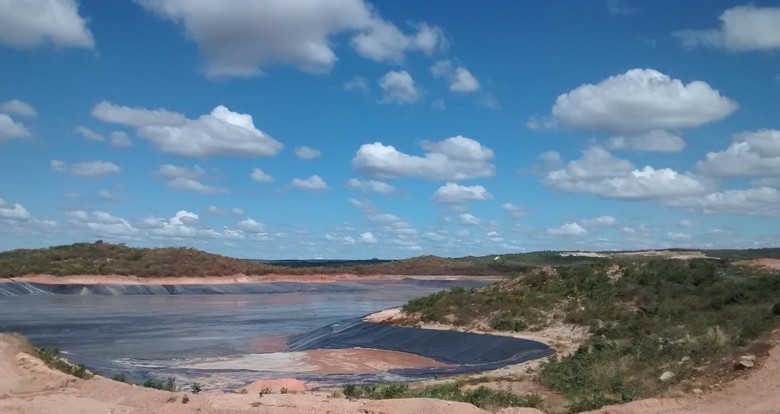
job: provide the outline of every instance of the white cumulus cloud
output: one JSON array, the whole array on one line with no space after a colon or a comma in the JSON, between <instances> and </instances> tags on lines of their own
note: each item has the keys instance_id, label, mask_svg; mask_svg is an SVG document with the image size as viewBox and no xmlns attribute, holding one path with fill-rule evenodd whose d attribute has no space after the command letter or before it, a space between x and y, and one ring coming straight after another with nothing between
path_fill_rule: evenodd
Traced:
<instances>
[{"instance_id":1,"label":"white cumulus cloud","mask_svg":"<svg viewBox=\"0 0 780 414\"><path fill-rule=\"evenodd\" d=\"M10 220L26 221L32 218L30 214L26 208L20 204L16 203L12 204L7 203L2 199L0 197L0 218Z\"/></svg>"},{"instance_id":2,"label":"white cumulus cloud","mask_svg":"<svg viewBox=\"0 0 780 414\"><path fill-rule=\"evenodd\" d=\"M775 176L780 175L780 130L760 130L752 132L744 132L737 134L733 137L733 143L724 151L707 153L705 160L698 162L697 166L699 170L705 173L717 176L757 176L766 175Z\"/></svg>"},{"instance_id":3,"label":"white cumulus cloud","mask_svg":"<svg viewBox=\"0 0 780 414\"><path fill-rule=\"evenodd\" d=\"M585 84L557 98L552 110L554 119L573 128L587 130L614 132L639 132L660 129L681 129L694 127L724 118L736 110L738 105L702 81L694 81L686 84L653 69L631 69L625 73L610 77L597 84Z\"/></svg>"},{"instance_id":4,"label":"white cumulus cloud","mask_svg":"<svg viewBox=\"0 0 780 414\"><path fill-rule=\"evenodd\" d=\"M416 33L406 34L394 25L381 18L373 7L360 0L303 0L294 2L270 0L245 1L239 0L227 0L216 3L210 0L139 0L140 4L148 10L183 26L188 37L195 41L206 61L205 73L210 77L253 76L261 73L261 68L273 64L290 65L309 72L321 73L330 70L338 59L333 47L333 36L352 34L351 44L357 53L371 60L401 62L406 52L417 51L429 54L444 47L446 42L440 29L426 24L416 24Z\"/></svg>"},{"instance_id":5,"label":"white cumulus cloud","mask_svg":"<svg viewBox=\"0 0 780 414\"><path fill-rule=\"evenodd\" d=\"M780 191L774 188L763 187L740 190L727 190L711 193L701 196L684 197L667 201L666 204L673 206L689 208L707 213L713 213L736 214L756 216L780 216Z\"/></svg>"},{"instance_id":6,"label":"white cumulus cloud","mask_svg":"<svg viewBox=\"0 0 780 414\"><path fill-rule=\"evenodd\" d=\"M434 76L447 79L451 91L463 93L475 92L480 89L480 85L478 81L469 70L461 66L455 66L447 60L437 62L432 66L431 71Z\"/></svg>"},{"instance_id":7,"label":"white cumulus cloud","mask_svg":"<svg viewBox=\"0 0 780 414\"><path fill-rule=\"evenodd\" d=\"M318 175L313 175L309 177L304 179L299 178L295 178L291 181L290 186L291 188L308 191L320 191L328 189L327 183Z\"/></svg>"},{"instance_id":8,"label":"white cumulus cloud","mask_svg":"<svg viewBox=\"0 0 780 414\"><path fill-rule=\"evenodd\" d=\"M609 198L624 199L660 199L705 194L710 188L710 183L689 173L680 173L668 168L656 169L650 166L639 169L635 168L629 161L620 159L601 148L594 147L585 151L581 159L571 161L563 168L548 172L544 181L549 187L561 191L596 195Z\"/></svg>"},{"instance_id":9,"label":"white cumulus cloud","mask_svg":"<svg viewBox=\"0 0 780 414\"><path fill-rule=\"evenodd\" d=\"M456 204L460 204L470 201L490 200L494 197L482 186L478 185L470 186L463 186L452 182L448 182L436 190L432 197L433 200L440 203Z\"/></svg>"},{"instance_id":10,"label":"white cumulus cloud","mask_svg":"<svg viewBox=\"0 0 780 414\"><path fill-rule=\"evenodd\" d=\"M556 228L548 228L546 231L547 234L553 236L581 236L586 234L587 230L578 224L576 223L566 223Z\"/></svg>"},{"instance_id":11,"label":"white cumulus cloud","mask_svg":"<svg viewBox=\"0 0 780 414\"><path fill-rule=\"evenodd\" d=\"M194 120L187 119L181 114L162 109L152 110L119 106L106 102L101 102L92 111L93 116L106 122L122 124L137 127L139 136L150 141L161 151L187 157L205 158L215 156L235 156L239 157L274 156L283 148L282 144L255 127L251 115L234 112L221 105L214 108L211 113Z\"/></svg>"},{"instance_id":12,"label":"white cumulus cloud","mask_svg":"<svg viewBox=\"0 0 780 414\"><path fill-rule=\"evenodd\" d=\"M381 78L378 83L383 92L383 102L390 103L403 104L416 102L420 98L420 94L411 75L406 71L390 71Z\"/></svg>"},{"instance_id":13,"label":"white cumulus cloud","mask_svg":"<svg viewBox=\"0 0 780 414\"><path fill-rule=\"evenodd\" d=\"M5 140L25 138L29 137L31 134L24 124L15 121L9 116L5 114L0 114L0 142Z\"/></svg>"},{"instance_id":14,"label":"white cumulus cloud","mask_svg":"<svg viewBox=\"0 0 780 414\"><path fill-rule=\"evenodd\" d=\"M690 30L678 31L673 34L682 42L683 46L690 48L700 46L722 48L734 51L745 51L768 50L780 48L780 7L757 7L752 4L726 9L720 17L721 25L719 29Z\"/></svg>"},{"instance_id":15,"label":"white cumulus cloud","mask_svg":"<svg viewBox=\"0 0 780 414\"><path fill-rule=\"evenodd\" d=\"M474 178L492 176L495 171L492 161L494 155L492 150L482 145L477 141L463 136L456 136L437 142L424 141L421 145L423 149L427 151L423 156L410 155L399 151L394 147L377 142L361 146L352 161L353 167L359 172L372 177L381 178L418 177L433 180L442 180L455 181Z\"/></svg>"},{"instance_id":16,"label":"white cumulus cloud","mask_svg":"<svg viewBox=\"0 0 780 414\"><path fill-rule=\"evenodd\" d=\"M74 0L0 0L0 42L15 48L31 48L48 42L58 47L78 47L90 49L94 47L94 38L87 26L87 21L78 12L78 3Z\"/></svg>"}]
</instances>

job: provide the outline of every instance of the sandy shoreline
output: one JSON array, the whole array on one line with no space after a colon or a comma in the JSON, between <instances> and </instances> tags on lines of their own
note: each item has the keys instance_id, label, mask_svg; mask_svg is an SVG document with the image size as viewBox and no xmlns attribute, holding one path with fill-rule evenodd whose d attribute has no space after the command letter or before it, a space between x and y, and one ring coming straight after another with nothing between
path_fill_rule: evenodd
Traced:
<instances>
[{"instance_id":1,"label":"sandy shoreline","mask_svg":"<svg viewBox=\"0 0 780 414\"><path fill-rule=\"evenodd\" d=\"M501 280L501 277L487 276L463 276L403 275L359 275L344 273L346 274L320 274L298 275L272 274L259 276L242 274L230 276L182 277L142 277L119 275L77 275L59 276L43 274L28 275L19 277L0 279L0 283L17 282L28 282L53 285L73 284L100 285L110 284L115 285L206 285L229 284L248 284L282 282L323 283L346 281L394 281L406 279L452 281L463 280L482 280L489 282Z\"/></svg>"}]
</instances>

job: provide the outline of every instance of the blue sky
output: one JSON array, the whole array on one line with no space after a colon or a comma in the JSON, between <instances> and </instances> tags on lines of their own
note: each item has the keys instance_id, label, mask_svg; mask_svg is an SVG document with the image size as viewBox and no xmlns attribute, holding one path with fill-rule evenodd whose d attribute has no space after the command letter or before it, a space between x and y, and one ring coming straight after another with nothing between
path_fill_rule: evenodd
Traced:
<instances>
[{"instance_id":1,"label":"blue sky","mask_svg":"<svg viewBox=\"0 0 780 414\"><path fill-rule=\"evenodd\" d=\"M458 256L542 250L599 250L679 247L738 248L777 246L780 242L780 12L776 2L527 1L441 2L338 0L277 1L141 0L136 1L0 0L0 249L29 248L99 239L136 246L190 246L242 258L398 258L428 254Z\"/></svg>"}]
</instances>

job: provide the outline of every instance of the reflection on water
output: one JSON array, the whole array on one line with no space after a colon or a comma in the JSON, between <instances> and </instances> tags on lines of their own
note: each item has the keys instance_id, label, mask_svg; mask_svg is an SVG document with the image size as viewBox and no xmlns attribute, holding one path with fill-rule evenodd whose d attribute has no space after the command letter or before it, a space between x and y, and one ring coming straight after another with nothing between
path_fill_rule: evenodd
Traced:
<instances>
[{"instance_id":1,"label":"reflection on water","mask_svg":"<svg viewBox=\"0 0 780 414\"><path fill-rule=\"evenodd\" d=\"M240 374L202 372L175 369L198 361L237 357L252 353L280 351L287 337L306 332L340 320L356 317L382 309L400 305L412 298L434 292L463 282L424 284L408 281L343 283L344 291L339 291L339 281L329 285L326 291L298 291L290 293L168 296L146 295L136 296L62 295L0 296L0 331L18 332L28 337L36 346L60 347L71 360L109 376L121 372L137 380L149 375L160 377L171 375L189 378L220 377L222 382L246 379Z\"/></svg>"}]
</instances>

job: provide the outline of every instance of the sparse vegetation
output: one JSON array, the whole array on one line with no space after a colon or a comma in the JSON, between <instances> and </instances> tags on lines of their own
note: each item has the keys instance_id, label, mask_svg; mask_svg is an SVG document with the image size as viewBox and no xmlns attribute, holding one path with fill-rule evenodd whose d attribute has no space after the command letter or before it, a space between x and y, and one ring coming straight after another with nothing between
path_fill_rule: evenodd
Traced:
<instances>
[{"instance_id":1,"label":"sparse vegetation","mask_svg":"<svg viewBox=\"0 0 780 414\"><path fill-rule=\"evenodd\" d=\"M200 383L196 382L195 382L190 385L191 390L193 394L197 394L201 392L202 390L202 386Z\"/></svg>"},{"instance_id":2,"label":"sparse vegetation","mask_svg":"<svg viewBox=\"0 0 780 414\"><path fill-rule=\"evenodd\" d=\"M572 412L597 408L607 404L654 396L695 374L694 367L708 366L723 356L749 345L780 323L780 278L777 273L753 267L738 266L722 260L695 259L691 260L656 260L633 262L591 263L557 267L554 271L535 270L517 278L479 289L455 289L410 301L403 310L417 315L424 321L448 322L460 325L488 324L495 330L539 329L555 320L588 327L592 336L573 355L551 359L539 373L539 382L551 389L560 391L569 399ZM668 369L676 374L670 381L660 381L659 376Z\"/></svg>"},{"instance_id":3,"label":"sparse vegetation","mask_svg":"<svg viewBox=\"0 0 780 414\"><path fill-rule=\"evenodd\" d=\"M177 386L175 378L170 377L164 382L155 380L151 378L146 379L143 383L139 384L143 387L156 389L165 391L174 392L178 391L179 387Z\"/></svg>"},{"instance_id":4,"label":"sparse vegetation","mask_svg":"<svg viewBox=\"0 0 780 414\"><path fill-rule=\"evenodd\" d=\"M490 389L484 386L469 390L464 390L461 383L453 382L443 384L421 387L413 387L405 383L392 383L388 384L359 386L352 384L345 386L342 391L345 397L350 398L381 399L414 398L432 398L469 403L481 408L492 409L507 407L533 407L538 408L542 406L542 398L535 394L520 396L507 391Z\"/></svg>"},{"instance_id":5,"label":"sparse vegetation","mask_svg":"<svg viewBox=\"0 0 780 414\"><path fill-rule=\"evenodd\" d=\"M72 364L63 358L62 359L60 349L56 348L49 348L39 347L35 349L35 355L42 360L45 364L51 368L56 369L70 375L84 379L90 377L90 373L86 369L84 365L80 364Z\"/></svg>"}]
</instances>

